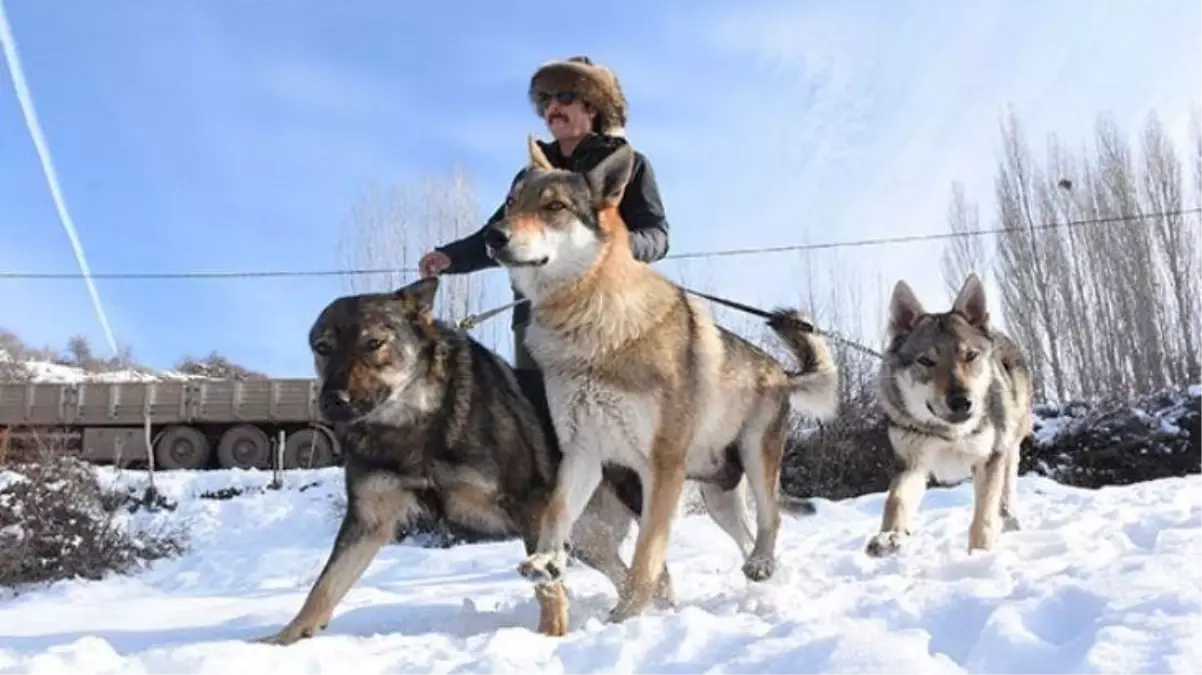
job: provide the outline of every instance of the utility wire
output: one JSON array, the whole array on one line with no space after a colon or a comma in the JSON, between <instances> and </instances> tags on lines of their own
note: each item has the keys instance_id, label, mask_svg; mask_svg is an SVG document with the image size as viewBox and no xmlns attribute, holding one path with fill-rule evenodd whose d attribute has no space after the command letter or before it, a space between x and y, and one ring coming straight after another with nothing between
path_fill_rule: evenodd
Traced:
<instances>
[{"instance_id":1,"label":"utility wire","mask_svg":"<svg viewBox=\"0 0 1202 675\"><path fill-rule=\"evenodd\" d=\"M1018 232L1098 225L1163 218L1202 213L1202 208L1195 208L1150 213L1133 216L1121 216L1036 224L1028 226L974 230L970 232L950 232L865 239L813 244L803 244L668 254L664 259L690 259L800 251L863 247ZM381 274L417 274L418 270L411 268L366 268L333 270L271 270L243 271L135 272L93 273L88 276L94 279L219 279L321 277ZM77 279L83 276L78 273L52 273L0 271L0 279Z\"/></svg>"}]
</instances>

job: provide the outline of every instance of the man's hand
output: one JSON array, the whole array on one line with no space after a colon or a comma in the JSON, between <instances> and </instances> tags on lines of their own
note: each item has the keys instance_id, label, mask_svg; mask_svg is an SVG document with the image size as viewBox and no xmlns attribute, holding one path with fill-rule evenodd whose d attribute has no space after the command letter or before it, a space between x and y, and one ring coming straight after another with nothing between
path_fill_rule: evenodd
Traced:
<instances>
[{"instance_id":1,"label":"man's hand","mask_svg":"<svg viewBox=\"0 0 1202 675\"><path fill-rule=\"evenodd\" d=\"M451 262L450 258L443 253L438 251L430 251L423 256L419 262L419 273L423 279L432 277L437 275L450 266Z\"/></svg>"}]
</instances>

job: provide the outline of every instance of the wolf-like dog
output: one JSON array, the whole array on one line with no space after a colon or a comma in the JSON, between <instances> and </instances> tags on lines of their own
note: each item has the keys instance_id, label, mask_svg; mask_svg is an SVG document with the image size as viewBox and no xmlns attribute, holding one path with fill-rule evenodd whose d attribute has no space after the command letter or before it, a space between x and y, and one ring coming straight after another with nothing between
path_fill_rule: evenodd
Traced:
<instances>
[{"instance_id":1,"label":"wolf-like dog","mask_svg":"<svg viewBox=\"0 0 1202 675\"><path fill-rule=\"evenodd\" d=\"M560 578L564 544L608 465L626 467L638 473L645 499L629 578L608 620L621 621L642 612L650 598L665 557L671 522L687 478L696 481L711 517L733 539L744 557L743 572L752 581L762 581L774 574L776 541L780 522L779 479L790 401L813 417L828 418L836 413L838 375L825 342L794 312L778 310L768 324L790 345L802 368L791 374L764 351L714 323L704 307L657 271L632 257L627 231L616 207L632 172L632 147L623 146L586 173L554 169L530 136L527 140L529 161L508 194L504 215L485 235L489 254L508 271L512 284L531 301L531 320L525 343L544 374L552 416L564 456L555 493L543 519L537 550L518 567L525 576L539 583ZM756 504L757 528L752 537L743 497L744 484L749 484Z\"/></svg>"},{"instance_id":2,"label":"wolf-like dog","mask_svg":"<svg viewBox=\"0 0 1202 675\"><path fill-rule=\"evenodd\" d=\"M870 539L865 552L876 558L896 552L911 534L911 522L924 495L930 476L941 482L954 482L971 476L974 487L974 505L968 540L968 551L994 549L1001 532L1018 530L1016 485L1022 440L1032 429L1032 383L1028 363L1015 342L991 325L983 284L975 274L968 275L948 312L926 312L906 281L898 281L891 296L888 325L888 344L879 373L878 397L886 414L889 440L905 467L890 483L879 532Z\"/></svg>"},{"instance_id":3,"label":"wolf-like dog","mask_svg":"<svg viewBox=\"0 0 1202 675\"><path fill-rule=\"evenodd\" d=\"M346 512L327 561L296 617L266 643L286 644L310 637L327 625L336 606L396 531L423 514L480 532L521 537L528 553L533 553L562 457L537 374L522 380L505 360L462 332L431 316L439 280L431 277L392 292L338 297L322 310L310 329L309 341L320 386L319 410L334 426L345 454ZM636 474L611 468L590 501L570 543L577 558L605 574L619 588L627 570L617 551L641 509L642 492ZM562 586L540 588L540 632L559 635L567 629ZM659 595L671 602L666 576Z\"/></svg>"}]
</instances>

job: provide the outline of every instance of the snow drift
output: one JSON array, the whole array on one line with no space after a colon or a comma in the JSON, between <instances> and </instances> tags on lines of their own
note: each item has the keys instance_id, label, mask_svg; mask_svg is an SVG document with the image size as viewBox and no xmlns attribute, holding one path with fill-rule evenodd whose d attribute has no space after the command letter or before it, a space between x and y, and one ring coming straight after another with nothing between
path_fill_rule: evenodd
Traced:
<instances>
[{"instance_id":1,"label":"snow drift","mask_svg":"<svg viewBox=\"0 0 1202 675\"><path fill-rule=\"evenodd\" d=\"M864 556L862 548L880 520L882 493L841 501L818 500L816 515L783 519L778 575L760 586L746 582L734 547L705 516L686 516L674 526L669 554L680 603L674 610L652 610L619 626L602 623L615 595L602 576L578 564L569 570L573 631L559 640L536 634L537 608L528 585L514 571L522 550L516 540L436 549L402 543L386 547L337 610L327 632L287 648L249 642L275 631L294 615L324 562L339 521L340 470L289 471L282 489L269 489L270 474L225 471L160 473L157 486L175 510L119 512L128 528L151 528L166 521L187 526L189 550L177 557L159 560L137 575L112 575L100 581L63 581L0 600L0 672L53 673L78 668L94 673L279 671L434 672L1027 672L1199 672L1202 668L1202 590L1196 564L1202 549L1202 478L1191 475L1093 491L1065 486L1035 475L1020 479L1021 531L1004 536L999 551L969 556L965 549L972 485L928 491L909 548L898 557L877 561ZM101 483L136 494L144 488L145 473L100 469Z\"/></svg>"}]
</instances>

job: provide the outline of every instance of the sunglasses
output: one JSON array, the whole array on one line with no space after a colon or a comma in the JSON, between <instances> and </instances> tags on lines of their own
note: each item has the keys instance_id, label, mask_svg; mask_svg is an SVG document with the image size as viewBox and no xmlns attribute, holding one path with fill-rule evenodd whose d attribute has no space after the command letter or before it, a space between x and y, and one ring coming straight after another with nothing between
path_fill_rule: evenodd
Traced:
<instances>
[{"instance_id":1,"label":"sunglasses","mask_svg":"<svg viewBox=\"0 0 1202 675\"><path fill-rule=\"evenodd\" d=\"M545 107L553 99L564 105L568 105L577 99L576 93L569 91L561 91L554 94L549 94L541 91L538 95L538 100L541 106Z\"/></svg>"}]
</instances>

